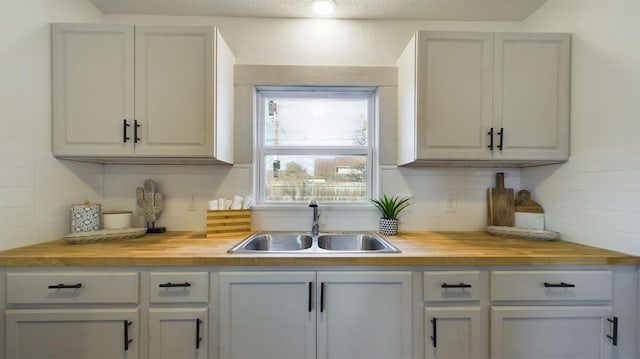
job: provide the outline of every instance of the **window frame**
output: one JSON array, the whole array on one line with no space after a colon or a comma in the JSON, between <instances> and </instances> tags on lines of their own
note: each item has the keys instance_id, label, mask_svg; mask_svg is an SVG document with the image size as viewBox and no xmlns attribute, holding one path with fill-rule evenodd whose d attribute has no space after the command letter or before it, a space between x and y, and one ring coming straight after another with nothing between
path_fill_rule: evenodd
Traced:
<instances>
[{"instance_id":1,"label":"window frame","mask_svg":"<svg viewBox=\"0 0 640 359\"><path fill-rule=\"evenodd\" d=\"M377 192L378 158L378 102L379 90L377 86L308 86L296 86L255 86L254 141L254 192L256 196L256 205L263 207L291 207L306 204L300 201L267 201L266 196L267 170L265 161L268 155L317 156L361 155L366 156L366 192L365 197L362 201L324 202L323 206L345 206L352 207L368 205L369 199ZM343 99L347 97L364 99L368 100L367 119L367 146L270 146L265 143L265 107L266 98L274 95L292 98L332 98Z\"/></svg>"}]
</instances>

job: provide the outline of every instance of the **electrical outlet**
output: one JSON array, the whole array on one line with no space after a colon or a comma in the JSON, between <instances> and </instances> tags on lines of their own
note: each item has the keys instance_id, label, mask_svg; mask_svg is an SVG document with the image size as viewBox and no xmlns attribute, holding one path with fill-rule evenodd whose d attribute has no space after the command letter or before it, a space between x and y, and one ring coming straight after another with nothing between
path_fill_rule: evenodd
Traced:
<instances>
[{"instance_id":1,"label":"electrical outlet","mask_svg":"<svg viewBox=\"0 0 640 359\"><path fill-rule=\"evenodd\" d=\"M197 210L196 202L196 198L195 194L190 194L189 198L188 199L187 211L194 212L198 211Z\"/></svg>"},{"instance_id":2,"label":"electrical outlet","mask_svg":"<svg viewBox=\"0 0 640 359\"><path fill-rule=\"evenodd\" d=\"M457 204L458 196L455 194L449 194L446 199L446 209L445 211L449 213L453 213L457 212Z\"/></svg>"}]
</instances>

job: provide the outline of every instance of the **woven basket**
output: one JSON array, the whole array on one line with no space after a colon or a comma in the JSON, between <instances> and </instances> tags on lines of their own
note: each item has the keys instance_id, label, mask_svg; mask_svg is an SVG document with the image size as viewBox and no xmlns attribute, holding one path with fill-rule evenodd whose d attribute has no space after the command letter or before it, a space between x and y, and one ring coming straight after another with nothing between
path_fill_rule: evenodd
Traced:
<instances>
[{"instance_id":1,"label":"woven basket","mask_svg":"<svg viewBox=\"0 0 640 359\"><path fill-rule=\"evenodd\" d=\"M251 231L251 210L220 210L216 211L207 211L207 229L206 234L207 238L214 238L227 237L246 234Z\"/></svg>"}]
</instances>

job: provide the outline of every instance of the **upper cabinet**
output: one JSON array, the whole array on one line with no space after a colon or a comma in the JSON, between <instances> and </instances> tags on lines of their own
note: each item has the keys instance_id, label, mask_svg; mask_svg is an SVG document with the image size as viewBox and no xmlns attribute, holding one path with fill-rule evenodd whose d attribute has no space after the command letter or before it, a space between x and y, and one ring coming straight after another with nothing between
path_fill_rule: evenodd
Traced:
<instances>
[{"instance_id":1,"label":"upper cabinet","mask_svg":"<svg viewBox=\"0 0 640 359\"><path fill-rule=\"evenodd\" d=\"M233 163L233 73L234 57L216 28L208 27L71 24L53 24L52 28L53 74L53 152L56 157L100 162L143 163L220 162Z\"/></svg>"},{"instance_id":2,"label":"upper cabinet","mask_svg":"<svg viewBox=\"0 0 640 359\"><path fill-rule=\"evenodd\" d=\"M569 152L570 38L570 34L526 33L416 32L398 60L398 165L482 164L523 166L567 161Z\"/></svg>"}]
</instances>

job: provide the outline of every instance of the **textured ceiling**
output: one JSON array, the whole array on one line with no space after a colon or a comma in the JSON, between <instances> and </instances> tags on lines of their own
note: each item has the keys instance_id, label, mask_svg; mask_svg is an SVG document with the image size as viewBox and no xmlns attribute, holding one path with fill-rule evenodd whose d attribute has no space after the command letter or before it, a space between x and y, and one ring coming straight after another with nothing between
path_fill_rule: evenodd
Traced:
<instances>
[{"instance_id":1,"label":"textured ceiling","mask_svg":"<svg viewBox=\"0 0 640 359\"><path fill-rule=\"evenodd\" d=\"M354 19L404 19L427 20L506 21L517 21L525 18L548 0L335 0L337 8L331 18ZM106 14L140 14L242 17L317 18L312 9L313 0L88 0Z\"/></svg>"}]
</instances>

